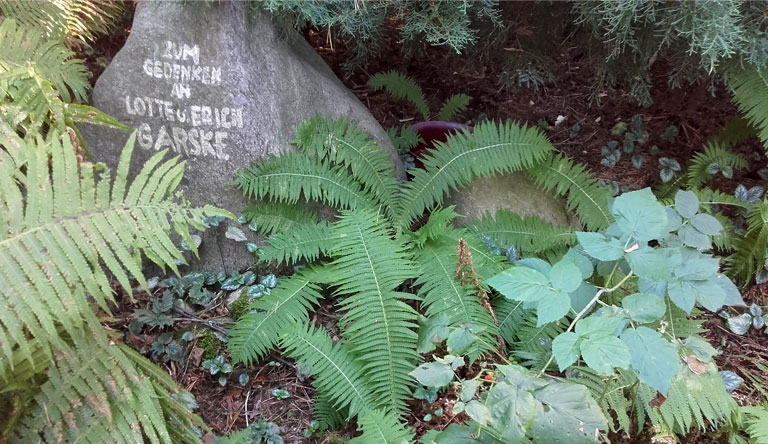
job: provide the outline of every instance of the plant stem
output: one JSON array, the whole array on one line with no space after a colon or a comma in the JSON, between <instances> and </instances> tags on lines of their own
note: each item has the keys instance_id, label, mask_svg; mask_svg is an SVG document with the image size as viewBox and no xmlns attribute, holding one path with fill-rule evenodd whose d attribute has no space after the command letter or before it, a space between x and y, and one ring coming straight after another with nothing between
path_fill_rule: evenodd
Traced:
<instances>
[{"instance_id":1,"label":"plant stem","mask_svg":"<svg viewBox=\"0 0 768 444\"><path fill-rule=\"evenodd\" d=\"M572 331L578 321L598 302L602 295L613 292L622 286L629 278L633 276L633 272L631 270L620 282L613 287L600 289L590 301L577 315L570 324L565 333ZM537 376L541 377L545 371L554 359L554 354L552 354L547 362L538 373Z\"/></svg>"}]
</instances>

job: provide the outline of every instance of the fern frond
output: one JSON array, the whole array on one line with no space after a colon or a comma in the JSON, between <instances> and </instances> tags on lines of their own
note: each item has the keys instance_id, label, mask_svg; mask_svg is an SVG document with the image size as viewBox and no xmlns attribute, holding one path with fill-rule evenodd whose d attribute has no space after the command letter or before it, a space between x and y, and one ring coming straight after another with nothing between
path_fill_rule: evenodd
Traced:
<instances>
[{"instance_id":1,"label":"fern frond","mask_svg":"<svg viewBox=\"0 0 768 444\"><path fill-rule=\"evenodd\" d=\"M454 94L445 101L440 110L437 117L438 121L450 121L456 115L461 113L466 110L472 98L465 94Z\"/></svg>"},{"instance_id":2,"label":"fern frond","mask_svg":"<svg viewBox=\"0 0 768 444\"><path fill-rule=\"evenodd\" d=\"M358 417L358 430L362 431L362 435L349 441L349 444L405 444L414 442L415 435L410 427L404 425L399 422L397 417L382 410L366 410Z\"/></svg>"},{"instance_id":3,"label":"fern frond","mask_svg":"<svg viewBox=\"0 0 768 444\"><path fill-rule=\"evenodd\" d=\"M336 293L346 296L339 302L339 307L346 312L340 323L346 326L344 336L348 339L347 348L357 361L361 363L367 381L374 397L373 407L400 413L405 410L406 400L410 399L410 387L413 381L408 375L418 358L417 351L416 312L400 298L413 296L398 293L394 290L407 279L415 277L416 271L402 242L393 240L385 223L372 211L355 210L345 213L333 227L336 243L330 253L334 260L330 265L331 281L338 286Z\"/></svg>"},{"instance_id":4,"label":"fern frond","mask_svg":"<svg viewBox=\"0 0 768 444\"><path fill-rule=\"evenodd\" d=\"M610 213L611 195L607 188L600 186L584 165L575 163L565 155L557 155L529 170L528 174L535 183L546 191L554 192L558 196L566 198L568 210L575 212L586 229L594 231L604 229L614 221Z\"/></svg>"},{"instance_id":5,"label":"fern frond","mask_svg":"<svg viewBox=\"0 0 768 444\"><path fill-rule=\"evenodd\" d=\"M754 444L768 444L768 407L752 406L747 407L741 407L740 410L744 413L746 425L746 431Z\"/></svg>"},{"instance_id":6,"label":"fern frond","mask_svg":"<svg viewBox=\"0 0 768 444\"><path fill-rule=\"evenodd\" d=\"M488 236L499 244L506 246L512 246L525 253L537 254L555 248L567 247L575 243L575 235L573 229L553 225L535 216L527 216L523 218L513 212L505 210L498 210L494 219L490 214L485 214L482 219L474 223L473 228L476 232Z\"/></svg>"},{"instance_id":7,"label":"fern frond","mask_svg":"<svg viewBox=\"0 0 768 444\"><path fill-rule=\"evenodd\" d=\"M686 174L687 176L687 187L692 188L697 188L714 176L707 172L710 165L717 164L721 168L728 165L734 169L742 169L747 167L748 163L744 157L731 151L726 145L722 145L715 143L709 143L705 147L703 152L697 152L689 163Z\"/></svg>"},{"instance_id":8,"label":"fern frond","mask_svg":"<svg viewBox=\"0 0 768 444\"><path fill-rule=\"evenodd\" d=\"M725 259L725 263L728 274L736 277L745 282L749 282L760 268L766 265L768 250L768 202L763 201L750 208L747 223L747 231L741 237L734 240L734 253Z\"/></svg>"},{"instance_id":9,"label":"fern frond","mask_svg":"<svg viewBox=\"0 0 768 444\"><path fill-rule=\"evenodd\" d=\"M71 46L82 45L89 46L95 39L97 35L105 34L112 30L126 7L122 2L112 1L75 0L43 1L31 2L20 0L9 0L0 3L0 16L12 18L22 25L29 27L35 27L45 31L46 38L53 40L66 40Z\"/></svg>"},{"instance_id":10,"label":"fern frond","mask_svg":"<svg viewBox=\"0 0 768 444\"><path fill-rule=\"evenodd\" d=\"M273 289L270 294L255 300L249 307L249 312L239 319L231 332L227 343L233 362L240 362L248 364L255 362L262 358L276 346L280 337L280 332L288 326L292 326L298 321L305 323L309 320L308 310L315 306L322 297L316 285L312 283L311 271L282 280L277 288Z\"/></svg>"},{"instance_id":11,"label":"fern frond","mask_svg":"<svg viewBox=\"0 0 768 444\"><path fill-rule=\"evenodd\" d=\"M420 143L424 143L424 141L419 134L409 127L394 127L387 130L387 135L393 146L398 152L408 151L416 146Z\"/></svg>"},{"instance_id":12,"label":"fern frond","mask_svg":"<svg viewBox=\"0 0 768 444\"><path fill-rule=\"evenodd\" d=\"M306 327L300 323L285 329L281 335L280 343L285 350L286 355L293 358L302 364L305 368L310 369L311 375L314 379L313 384L319 392L331 402L338 411L348 411L348 419L357 415L365 409L369 409L373 404L373 397L366 382L365 371L358 361L349 354L345 343L341 342L334 345L326 332L321 329L315 329L311 326Z\"/></svg>"},{"instance_id":13,"label":"fern frond","mask_svg":"<svg viewBox=\"0 0 768 444\"><path fill-rule=\"evenodd\" d=\"M274 234L268 238L268 244L259 249L259 259L266 261L276 261L280 263L292 264L302 260L313 261L322 255L326 255L333 244L334 237L327 222L321 222L316 224L298 226L287 232Z\"/></svg>"},{"instance_id":14,"label":"fern frond","mask_svg":"<svg viewBox=\"0 0 768 444\"><path fill-rule=\"evenodd\" d=\"M250 204L244 207L243 212L243 216L251 223L255 224L259 233L266 236L276 233L287 233L297 227L307 225L312 225L318 223L319 219L317 213L309 209L303 205L293 205L277 202L261 202L257 204Z\"/></svg>"},{"instance_id":15,"label":"fern frond","mask_svg":"<svg viewBox=\"0 0 768 444\"><path fill-rule=\"evenodd\" d=\"M379 73L371 77L368 82L368 86L378 91L383 89L390 95L398 99L404 100L412 104L422 116L423 120L430 120L430 113L428 105L422 89L413 79L399 72L393 70L385 73Z\"/></svg>"},{"instance_id":16,"label":"fern frond","mask_svg":"<svg viewBox=\"0 0 768 444\"><path fill-rule=\"evenodd\" d=\"M550 323L537 328L537 317L534 311L527 311L522 323L519 327L514 340L509 347L513 352L513 357L526 367L540 369L547 363L551 353L551 344L552 340L565 330L565 325L556 323Z\"/></svg>"},{"instance_id":17,"label":"fern frond","mask_svg":"<svg viewBox=\"0 0 768 444\"><path fill-rule=\"evenodd\" d=\"M144 365L153 366L135 352L122 345L110 344L95 320L91 324L92 330L70 338L74 346L64 346L56 351L47 372L47 380L40 388L14 432L13 442L26 443L49 442L80 442L89 443L116 442L142 442L146 439L152 443L181 442L180 436L195 437L192 427L204 427L201 420L182 408L170 399L170 394L179 391L167 374L162 378L148 378L136 361L144 361ZM167 425L172 419L171 415L175 415L177 429L172 431Z\"/></svg>"},{"instance_id":18,"label":"fern frond","mask_svg":"<svg viewBox=\"0 0 768 444\"><path fill-rule=\"evenodd\" d=\"M750 123L756 127L758 136L763 143L764 146L768 146L768 99L768 79L765 72L759 71L751 67L730 74L728 84L732 92L733 98L739 109Z\"/></svg>"},{"instance_id":19,"label":"fern frond","mask_svg":"<svg viewBox=\"0 0 768 444\"><path fill-rule=\"evenodd\" d=\"M72 296L73 287L82 286L100 308L108 312L113 293L102 267L102 262L125 290L131 295L130 275L144 285L138 251L154 260L158 265L176 270L175 260L185 261L168 234L171 229L170 218L177 234L192 246L188 225L203 230L202 218L205 214L232 216L225 212L211 208L191 209L174 201L172 197L185 165L174 159L161 164L164 151L153 157L128 187L127 180L128 165L133 147L134 133L123 151L115 180L110 189L110 178L107 173L97 182L91 165L78 164L69 137L63 137L63 142L55 138L34 149L26 147L27 159L26 182L23 187L13 180L16 165L0 162L0 273L6 284L0 290L0 305L8 308L0 311L0 350L9 359L15 346L31 359L26 331L47 350L59 339L55 325L61 325L69 335L77 334L82 317L91 311L85 298Z\"/></svg>"},{"instance_id":20,"label":"fern frond","mask_svg":"<svg viewBox=\"0 0 768 444\"><path fill-rule=\"evenodd\" d=\"M294 204L302 197L306 200L316 200L333 207L346 208L377 208L375 202L347 172L343 167L332 168L301 153L291 153L250 167L239 173L234 183L248 198L259 199L267 197L272 201Z\"/></svg>"},{"instance_id":21,"label":"fern frond","mask_svg":"<svg viewBox=\"0 0 768 444\"><path fill-rule=\"evenodd\" d=\"M474 289L457 281L456 276L456 271L458 263L457 240L454 236L446 236L442 239L437 239L426 244L423 249L415 255L414 260L419 268L419 276L414 285L421 286L418 293L422 296L426 316L432 318L441 316L446 316L450 325L457 326L464 324L473 324L483 329L478 335L481 341L475 343L467 353L472 363L485 353L492 351L495 347L496 341L494 337L499 333L489 312L482 304Z\"/></svg>"},{"instance_id":22,"label":"fern frond","mask_svg":"<svg viewBox=\"0 0 768 444\"><path fill-rule=\"evenodd\" d=\"M756 136L757 134L756 128L745 119L738 116L734 116L728 120L724 126L718 131L717 135L710 140L711 143L729 147L732 147L746 140L750 137Z\"/></svg>"},{"instance_id":23,"label":"fern frond","mask_svg":"<svg viewBox=\"0 0 768 444\"><path fill-rule=\"evenodd\" d=\"M568 379L586 386L600 406L606 418L615 418L615 422L610 420L611 431L622 431L629 434L631 425L630 414L631 414L632 402L627 393L636 383L637 377L634 372L618 370L618 374L607 377L598 373L593 370L583 366L573 366L573 370L578 373L578 377Z\"/></svg>"},{"instance_id":24,"label":"fern frond","mask_svg":"<svg viewBox=\"0 0 768 444\"><path fill-rule=\"evenodd\" d=\"M530 310L523 309L523 302L511 300L504 297L497 297L492 299L491 304L497 317L499 333L507 344L513 344L517 339L517 334L522 326L526 318L531 316Z\"/></svg>"},{"instance_id":25,"label":"fern frond","mask_svg":"<svg viewBox=\"0 0 768 444\"><path fill-rule=\"evenodd\" d=\"M55 89L65 102L70 102L74 100L83 101L87 100L87 95L90 85L88 81L89 73L82 61L71 51L58 41L46 39L40 30L33 28L24 28L18 25L15 20L6 18L0 25L0 74L9 73L19 68L27 69L30 62L42 78L51 83ZM10 82L0 77L0 91L18 98L22 97L29 86L27 81L24 86L16 82Z\"/></svg>"},{"instance_id":26,"label":"fern frond","mask_svg":"<svg viewBox=\"0 0 768 444\"><path fill-rule=\"evenodd\" d=\"M294 144L309 155L323 162L329 162L334 165L342 165L349 169L353 178L362 185L365 192L375 197L387 215L391 217L399 190L391 159L372 138L346 119L333 120L319 115L304 122L297 128Z\"/></svg>"},{"instance_id":27,"label":"fern frond","mask_svg":"<svg viewBox=\"0 0 768 444\"><path fill-rule=\"evenodd\" d=\"M407 183L401 197L401 215L398 221L398 227L408 227L413 220L420 216L427 210L439 205L450 191L466 185L474 178L527 169L543 161L554 148L542 133L534 128L523 127L510 123L498 124L491 122L477 124L472 133L465 132L450 135L445 143L436 142L436 148L423 158L424 169L413 170L413 180Z\"/></svg>"},{"instance_id":28,"label":"fern frond","mask_svg":"<svg viewBox=\"0 0 768 444\"><path fill-rule=\"evenodd\" d=\"M329 429L333 430L341 427L346 424L346 419L347 415L337 410L327 398L321 393L317 393L313 402L313 418L319 422L321 430Z\"/></svg>"}]
</instances>

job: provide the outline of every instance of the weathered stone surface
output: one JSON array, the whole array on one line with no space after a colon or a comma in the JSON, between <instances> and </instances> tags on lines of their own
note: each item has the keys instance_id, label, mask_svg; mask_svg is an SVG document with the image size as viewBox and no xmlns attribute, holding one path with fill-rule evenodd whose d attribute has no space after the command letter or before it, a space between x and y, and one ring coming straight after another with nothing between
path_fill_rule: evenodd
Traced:
<instances>
[{"instance_id":1,"label":"weathered stone surface","mask_svg":"<svg viewBox=\"0 0 768 444\"><path fill-rule=\"evenodd\" d=\"M487 212L494 216L499 209L505 209L513 212L523 217L528 216L537 216L555 225L568 226L577 223L577 219L568 213L563 201L540 189L523 173L514 173L487 178L478 178L474 180L467 186L452 193L442 206L455 205L457 213L467 217L456 220L461 224L480 219Z\"/></svg>"},{"instance_id":2,"label":"weathered stone surface","mask_svg":"<svg viewBox=\"0 0 768 444\"><path fill-rule=\"evenodd\" d=\"M145 1L137 7L131 34L125 45L96 83L92 99L93 105L139 131L132 165L135 170L159 150L165 149L187 160L186 172L180 188L191 203L197 205L212 204L238 213L246 202L239 192L228 185L242 168L285 151L300 121L319 113L335 117L346 116L357 123L391 152L397 175L404 179L404 168L385 133L368 111L341 83L326 64L303 39L292 37L293 31L280 30L265 13L256 11L246 2L208 2L208 6L194 2ZM243 245L224 238L228 224L206 231L201 248L201 260L195 268L232 271L247 267L253 259ZM95 159L115 167L127 134L102 128L86 127L82 130Z\"/></svg>"}]
</instances>

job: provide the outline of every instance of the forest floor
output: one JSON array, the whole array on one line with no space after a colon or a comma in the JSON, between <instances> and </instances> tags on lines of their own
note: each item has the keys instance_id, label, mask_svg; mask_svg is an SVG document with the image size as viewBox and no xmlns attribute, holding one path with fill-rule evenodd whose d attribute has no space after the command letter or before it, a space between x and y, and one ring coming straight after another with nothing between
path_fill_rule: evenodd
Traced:
<instances>
[{"instance_id":1,"label":"forest floor","mask_svg":"<svg viewBox=\"0 0 768 444\"><path fill-rule=\"evenodd\" d=\"M664 155L685 164L737 112L723 86L718 84L713 97L704 84L673 90L666 83L668 67L663 61L656 62L652 74L652 106L643 109L629 96L628 89L617 88L601 97L601 104L589 103L595 79L581 46L564 39L550 66L554 78L538 91L499 89L499 70L474 58L456 55L442 49L429 48L417 58L402 57L396 32L390 32L381 55L347 78L340 67L348 56L343 43L334 39L330 45L326 35L310 31L306 36L316 50L385 128L419 122L414 108L366 86L367 79L376 72L395 70L413 77L423 89L433 110L451 94L464 93L473 98L461 121L472 124L481 114L499 122L508 119L542 127L555 147L587 166L597 178L615 182L630 189L638 189L659 183L658 160L648 150L656 144ZM200 414L215 433L224 435L261 419L279 424L285 442L334 442L331 436L306 441L302 435L311 420L313 390L309 382L299 375L294 365L274 353L249 370L250 379L245 387L233 382L223 387L200 366L202 350L195 341L189 345L189 354L185 361L162 364L176 380L196 397ZM733 394L740 404L749 404L768 399L768 335L752 330L742 337L732 334L717 315L704 314L707 339L723 352L716 360L721 369L734 371L747 381ZM640 115L651 138L635 152L644 158L643 168L633 168L626 154L614 168L603 167L601 148L615 138L610 131L618 121L629 124L634 115ZM748 140L734 148L751 160L749 169L739 172L730 180L721 178L712 186L731 194L739 183L749 187L759 184L758 169L767 165L762 147L757 140ZM84 56L95 78L122 45L128 33L106 36L97 42L93 52ZM123 304L115 328L126 329L126 336L138 348L147 347L155 338L151 332L140 338L127 332L130 313L137 308L147 308L151 303L150 296L142 296L133 304ZM449 415L422 422L423 413L440 407L439 401L431 406L424 401L413 401L414 412L409 419L416 430L422 433L431 428L444 428ZM745 302L768 306L768 284L752 286L744 291ZM207 311L203 319L224 318L229 314L222 303ZM674 144L663 140L661 136L670 124L680 129ZM694 432L685 438L686 443L713 442L711 437ZM198 318L177 322L176 329L202 324ZM271 392L276 389L287 390L291 395L287 400L278 400ZM612 442L649 442L647 435L628 441L613 435ZM315 315L328 320L334 315L328 306ZM578 134L571 134L574 123L580 126ZM559 116L565 117L563 123L555 124Z\"/></svg>"}]
</instances>

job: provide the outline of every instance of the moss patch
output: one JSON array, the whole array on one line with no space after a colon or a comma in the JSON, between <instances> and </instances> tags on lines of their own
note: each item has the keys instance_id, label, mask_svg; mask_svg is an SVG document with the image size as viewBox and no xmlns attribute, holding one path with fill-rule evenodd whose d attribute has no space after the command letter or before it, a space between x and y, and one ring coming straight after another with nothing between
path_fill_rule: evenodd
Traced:
<instances>
[{"instance_id":1,"label":"moss patch","mask_svg":"<svg viewBox=\"0 0 768 444\"><path fill-rule=\"evenodd\" d=\"M200 338L197 343L197 347L201 348L203 351L203 359L212 359L216 357L222 345L222 343L214 334L211 330L206 330L204 334Z\"/></svg>"}]
</instances>

